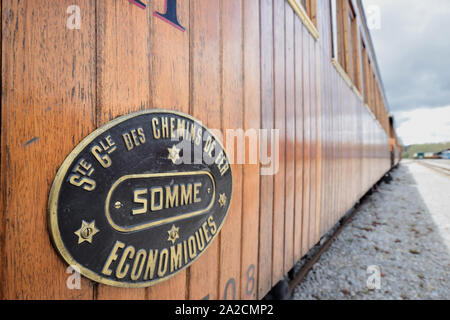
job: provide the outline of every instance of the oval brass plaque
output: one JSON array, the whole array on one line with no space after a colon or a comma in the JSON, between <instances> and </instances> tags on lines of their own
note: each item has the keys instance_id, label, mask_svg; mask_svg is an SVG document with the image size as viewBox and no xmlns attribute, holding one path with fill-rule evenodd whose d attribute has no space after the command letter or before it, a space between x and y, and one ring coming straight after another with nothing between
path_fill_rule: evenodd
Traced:
<instances>
[{"instance_id":1,"label":"oval brass plaque","mask_svg":"<svg viewBox=\"0 0 450 320\"><path fill-rule=\"evenodd\" d=\"M162 110L151 110L120 117L92 133L80 143L66 159L56 175L49 197L49 225L53 243L66 262L78 268L81 274L100 283L121 287L143 287L152 285L167 279L191 264L207 249L222 228L230 204L232 193L232 172L228 157L222 145L215 135L198 121L186 114Z\"/></svg>"}]
</instances>

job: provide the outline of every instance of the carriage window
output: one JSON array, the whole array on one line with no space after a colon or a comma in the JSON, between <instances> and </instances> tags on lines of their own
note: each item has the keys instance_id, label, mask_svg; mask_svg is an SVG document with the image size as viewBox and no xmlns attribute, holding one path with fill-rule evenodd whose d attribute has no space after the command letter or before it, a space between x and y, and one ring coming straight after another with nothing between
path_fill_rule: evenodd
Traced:
<instances>
[{"instance_id":1,"label":"carriage window","mask_svg":"<svg viewBox=\"0 0 450 320\"><path fill-rule=\"evenodd\" d=\"M362 84L364 99L364 101L367 105L369 102L368 97L369 93L368 84L368 71L369 63L368 59L367 50L364 42L362 39L361 44L362 55L361 53L362 60Z\"/></svg>"},{"instance_id":2,"label":"carriage window","mask_svg":"<svg viewBox=\"0 0 450 320\"><path fill-rule=\"evenodd\" d=\"M313 23L317 28L317 11L316 13L317 7L316 0L296 0L299 2L311 21L313 22Z\"/></svg>"},{"instance_id":3,"label":"carriage window","mask_svg":"<svg viewBox=\"0 0 450 320\"><path fill-rule=\"evenodd\" d=\"M356 89L361 93L363 85L360 83L363 81L362 77L359 36L356 12L350 0L330 0L331 7L332 47L333 52L332 53L334 59L343 70Z\"/></svg>"},{"instance_id":4,"label":"carriage window","mask_svg":"<svg viewBox=\"0 0 450 320\"><path fill-rule=\"evenodd\" d=\"M351 66L352 72L351 76L354 84L360 93L361 91L361 71L360 62L359 37L357 21L355 12L352 6L350 4L347 9L348 25L349 31L348 29L349 39L349 51L352 51L349 55L351 58L350 62Z\"/></svg>"},{"instance_id":5,"label":"carriage window","mask_svg":"<svg viewBox=\"0 0 450 320\"><path fill-rule=\"evenodd\" d=\"M303 23L307 28L313 37L317 40L319 36L317 29L317 0L287 0L298 16Z\"/></svg>"}]
</instances>

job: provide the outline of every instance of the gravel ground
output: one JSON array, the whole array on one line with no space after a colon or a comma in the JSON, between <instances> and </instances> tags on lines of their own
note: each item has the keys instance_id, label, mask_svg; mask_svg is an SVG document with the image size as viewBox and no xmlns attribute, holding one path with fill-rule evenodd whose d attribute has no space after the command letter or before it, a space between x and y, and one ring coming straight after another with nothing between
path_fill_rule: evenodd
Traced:
<instances>
[{"instance_id":1,"label":"gravel ground","mask_svg":"<svg viewBox=\"0 0 450 320\"><path fill-rule=\"evenodd\" d=\"M392 174L393 180L390 184L382 183L376 192L361 205L356 215L314 266L300 285L296 288L293 296L294 300L316 299L450 299L450 178L413 162L404 161ZM373 271L368 273L368 266L377 266L380 282L379 289L368 288L367 280L377 276L377 272L371 276Z\"/></svg>"}]
</instances>

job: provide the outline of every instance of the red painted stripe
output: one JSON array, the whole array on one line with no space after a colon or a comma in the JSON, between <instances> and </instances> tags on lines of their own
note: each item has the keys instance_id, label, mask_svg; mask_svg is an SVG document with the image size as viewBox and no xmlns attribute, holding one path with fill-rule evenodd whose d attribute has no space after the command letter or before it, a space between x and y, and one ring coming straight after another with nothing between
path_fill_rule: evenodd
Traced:
<instances>
[{"instance_id":1,"label":"red painted stripe","mask_svg":"<svg viewBox=\"0 0 450 320\"><path fill-rule=\"evenodd\" d=\"M146 5L140 1L138 0L127 0L131 3L134 4L143 9L147 8L146 7Z\"/></svg>"},{"instance_id":2,"label":"red painted stripe","mask_svg":"<svg viewBox=\"0 0 450 320\"><path fill-rule=\"evenodd\" d=\"M171 21L162 16L156 11L154 12L154 16L155 16L163 20L171 25L176 28L184 32L185 30L184 28L179 26L175 24Z\"/></svg>"}]
</instances>

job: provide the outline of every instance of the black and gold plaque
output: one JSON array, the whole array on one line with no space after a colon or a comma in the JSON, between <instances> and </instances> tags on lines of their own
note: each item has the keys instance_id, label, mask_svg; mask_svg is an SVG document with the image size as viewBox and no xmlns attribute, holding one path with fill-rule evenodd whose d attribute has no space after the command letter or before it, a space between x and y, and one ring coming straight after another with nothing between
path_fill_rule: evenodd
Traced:
<instances>
[{"instance_id":1,"label":"black and gold plaque","mask_svg":"<svg viewBox=\"0 0 450 320\"><path fill-rule=\"evenodd\" d=\"M78 267L83 275L97 282L120 287L146 287L165 280L193 263L210 245L221 229L230 204L232 192L232 173L229 159L222 145L213 133L192 117L182 113L158 110L140 112L119 118L94 132L81 142L67 158L59 170L53 184L49 199L49 226L54 245L68 264Z\"/></svg>"}]
</instances>

